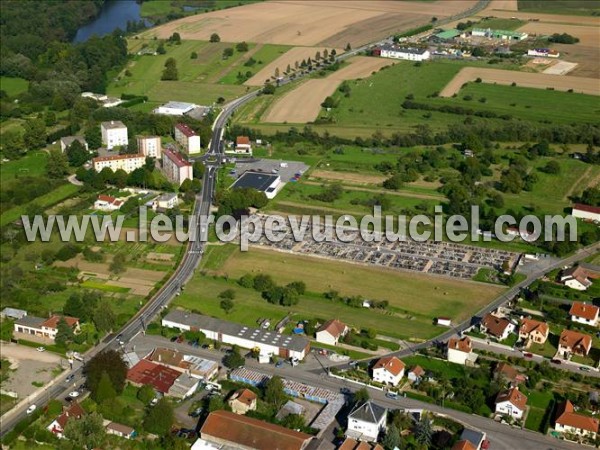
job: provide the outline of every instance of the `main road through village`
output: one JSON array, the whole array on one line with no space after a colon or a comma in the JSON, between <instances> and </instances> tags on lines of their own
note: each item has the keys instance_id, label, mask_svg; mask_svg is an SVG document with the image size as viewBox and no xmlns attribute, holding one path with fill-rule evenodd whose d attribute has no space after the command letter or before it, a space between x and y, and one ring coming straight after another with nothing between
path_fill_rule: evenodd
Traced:
<instances>
[{"instance_id":1,"label":"main road through village","mask_svg":"<svg viewBox=\"0 0 600 450\"><path fill-rule=\"evenodd\" d=\"M110 335L84 355L86 360L107 349L119 349L121 342L128 342L142 331L183 287L192 276L201 259L207 234L206 219L209 215L215 190L217 171L222 162L223 134L226 124L237 108L260 95L260 91L254 91L225 105L213 125L213 132L207 153L202 158L206 166L202 189L196 199L193 214L196 220L194 234L177 269L162 287L134 317L117 333ZM485 418L405 398L393 401L384 397L379 391L373 391L371 396L387 407L422 408L448 415L468 425L487 432L495 449L529 449L580 448L536 433L510 428ZM81 364L75 361L73 368L34 394L23 400L0 418L0 436L4 436L20 421L26 418L26 409L34 403L38 408L54 398L65 398L74 387L84 382ZM484 309L476 314L480 316L504 304L539 277L553 268L577 262L597 251L600 244L595 244L538 272L529 274L527 279L505 292ZM339 389L340 381L311 371L303 371L299 365L293 370L286 370L280 374L292 380L332 389ZM419 350L448 339L454 335L460 333L470 325L470 321L465 321L434 339L394 353L399 356L406 356ZM475 8L447 20L454 20L469 16L486 7L490 1L480 1ZM375 43L342 54L337 59L342 60L359 53ZM286 84L295 80L284 79L279 84ZM70 381L65 383L68 376Z\"/></svg>"}]
</instances>

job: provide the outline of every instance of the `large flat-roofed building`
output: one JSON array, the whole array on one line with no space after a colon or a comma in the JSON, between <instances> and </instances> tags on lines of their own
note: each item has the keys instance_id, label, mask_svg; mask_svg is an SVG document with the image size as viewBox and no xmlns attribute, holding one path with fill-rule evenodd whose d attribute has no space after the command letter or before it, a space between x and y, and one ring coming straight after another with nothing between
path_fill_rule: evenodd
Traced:
<instances>
[{"instance_id":1,"label":"large flat-roofed building","mask_svg":"<svg viewBox=\"0 0 600 450\"><path fill-rule=\"evenodd\" d=\"M93 158L92 162L94 170L97 172L101 172L105 168L109 168L114 172L121 169L128 173L129 173L136 169L144 166L146 157L142 154L125 154L123 155L116 155Z\"/></svg>"},{"instance_id":2,"label":"large flat-roofed building","mask_svg":"<svg viewBox=\"0 0 600 450\"><path fill-rule=\"evenodd\" d=\"M162 348L156 348L144 359L161 364L179 371L184 372L195 378L208 380L214 377L218 371L218 365L215 361L207 360L197 356L184 354L174 349Z\"/></svg>"},{"instance_id":3,"label":"large flat-roofed building","mask_svg":"<svg viewBox=\"0 0 600 450\"><path fill-rule=\"evenodd\" d=\"M158 136L137 136L138 152L145 156L160 159L162 155L161 146L161 138Z\"/></svg>"},{"instance_id":4,"label":"large flat-roofed building","mask_svg":"<svg viewBox=\"0 0 600 450\"><path fill-rule=\"evenodd\" d=\"M170 115L177 116L181 116L186 114L199 106L195 104L183 102L171 101L160 106L154 110L155 115L156 114Z\"/></svg>"},{"instance_id":5,"label":"large flat-roofed building","mask_svg":"<svg viewBox=\"0 0 600 450\"><path fill-rule=\"evenodd\" d=\"M163 149L162 168L162 172L171 182L179 186L187 179L193 180L193 166L180 154L168 149Z\"/></svg>"},{"instance_id":6,"label":"large flat-roofed building","mask_svg":"<svg viewBox=\"0 0 600 450\"><path fill-rule=\"evenodd\" d=\"M388 58L407 60L416 61L421 61L429 59L431 55L428 49L415 48L411 47L406 47L394 45L385 45L381 47L379 52L381 57Z\"/></svg>"},{"instance_id":7,"label":"large flat-roofed building","mask_svg":"<svg viewBox=\"0 0 600 450\"><path fill-rule=\"evenodd\" d=\"M281 179L279 175L271 174L267 174L259 172L247 171L240 176L231 186L232 189L239 188L251 188L265 193L266 197L270 199L275 197L281 184Z\"/></svg>"},{"instance_id":8,"label":"large flat-roofed building","mask_svg":"<svg viewBox=\"0 0 600 450\"><path fill-rule=\"evenodd\" d=\"M297 358L301 360L307 355L310 348L310 341L304 337L283 335L275 332L262 329L257 329L226 321L180 310L175 310L168 313L162 320L162 326L179 329L181 331L202 331L208 339L212 339L226 344L235 345L248 349L259 348L261 355L277 356L284 358Z\"/></svg>"},{"instance_id":9,"label":"large flat-roofed building","mask_svg":"<svg viewBox=\"0 0 600 450\"><path fill-rule=\"evenodd\" d=\"M526 39L528 36L528 34L524 32L513 31L507 30L497 30L489 29L475 28L471 31L472 36L479 37L484 37L492 39L519 41Z\"/></svg>"},{"instance_id":10,"label":"large flat-roofed building","mask_svg":"<svg viewBox=\"0 0 600 450\"><path fill-rule=\"evenodd\" d=\"M108 122L101 122L101 128L102 142L106 147L109 150L117 146L128 146L128 131L126 126L120 121L110 121Z\"/></svg>"},{"instance_id":11,"label":"large flat-roofed building","mask_svg":"<svg viewBox=\"0 0 600 450\"><path fill-rule=\"evenodd\" d=\"M200 136L193 130L187 125L182 123L177 123L174 128L174 135L175 139L183 148L186 154L190 155L200 153L201 147Z\"/></svg>"}]
</instances>

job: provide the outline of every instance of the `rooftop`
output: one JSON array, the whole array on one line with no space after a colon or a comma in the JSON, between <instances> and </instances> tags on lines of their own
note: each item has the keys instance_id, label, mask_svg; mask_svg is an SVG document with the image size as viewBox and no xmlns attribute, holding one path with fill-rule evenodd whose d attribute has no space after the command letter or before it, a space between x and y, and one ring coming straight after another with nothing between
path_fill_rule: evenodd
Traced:
<instances>
[{"instance_id":1,"label":"rooftop","mask_svg":"<svg viewBox=\"0 0 600 450\"><path fill-rule=\"evenodd\" d=\"M381 46L382 51L383 50L392 51L411 54L421 55L428 51L428 49L426 48L421 48L407 47L390 44L388 44Z\"/></svg>"},{"instance_id":2,"label":"rooftop","mask_svg":"<svg viewBox=\"0 0 600 450\"><path fill-rule=\"evenodd\" d=\"M163 149L163 157L166 157L176 165L176 166L182 168L180 167L192 166L192 164L187 161L181 154L177 152L173 152L172 150L168 149Z\"/></svg>"},{"instance_id":3,"label":"rooftop","mask_svg":"<svg viewBox=\"0 0 600 450\"><path fill-rule=\"evenodd\" d=\"M250 138L246 136L238 136L236 139L236 144L239 145L250 145Z\"/></svg>"},{"instance_id":4,"label":"rooftop","mask_svg":"<svg viewBox=\"0 0 600 450\"><path fill-rule=\"evenodd\" d=\"M405 368L405 364L401 360L394 356L390 356L386 357L383 357L378 360L373 367L374 370L379 368L383 368L387 371L391 373L395 376L399 375L404 368Z\"/></svg>"},{"instance_id":5,"label":"rooftop","mask_svg":"<svg viewBox=\"0 0 600 450\"><path fill-rule=\"evenodd\" d=\"M142 359L127 372L127 379L137 384L150 384L158 391L164 394L168 392L170 387L174 384L175 380L181 375L181 372L171 368L146 360Z\"/></svg>"},{"instance_id":6,"label":"rooftop","mask_svg":"<svg viewBox=\"0 0 600 450\"><path fill-rule=\"evenodd\" d=\"M568 400L558 406L555 422L564 426L568 426L592 432L599 432L599 423L598 419L580 414L575 414L573 404Z\"/></svg>"},{"instance_id":7,"label":"rooftop","mask_svg":"<svg viewBox=\"0 0 600 450\"><path fill-rule=\"evenodd\" d=\"M132 159L141 158L145 158L144 154L139 153L137 154L132 154L114 155L92 158L94 163L98 162L109 161Z\"/></svg>"},{"instance_id":8,"label":"rooftop","mask_svg":"<svg viewBox=\"0 0 600 450\"><path fill-rule=\"evenodd\" d=\"M177 129L187 137L191 137L197 135L195 131L191 129L188 125L181 123L179 123L175 125L176 130Z\"/></svg>"},{"instance_id":9,"label":"rooftop","mask_svg":"<svg viewBox=\"0 0 600 450\"><path fill-rule=\"evenodd\" d=\"M344 323L336 319L331 319L323 324L317 331L318 332L327 331L332 337L338 338L344 333L347 327Z\"/></svg>"},{"instance_id":10,"label":"rooftop","mask_svg":"<svg viewBox=\"0 0 600 450\"><path fill-rule=\"evenodd\" d=\"M234 393L230 399L231 402L235 400L248 406L252 406L250 405L257 400L257 395L252 391L248 389L244 388L245 389L240 389Z\"/></svg>"},{"instance_id":11,"label":"rooftop","mask_svg":"<svg viewBox=\"0 0 600 450\"><path fill-rule=\"evenodd\" d=\"M504 333L510 323L507 318L500 318L491 314L487 314L482 320L482 324L487 330L487 332L497 337L501 337Z\"/></svg>"},{"instance_id":12,"label":"rooftop","mask_svg":"<svg viewBox=\"0 0 600 450\"><path fill-rule=\"evenodd\" d=\"M462 32L456 29L448 29L450 30L445 30L436 34L435 37L442 39L451 39L456 37L460 35L461 33Z\"/></svg>"},{"instance_id":13,"label":"rooftop","mask_svg":"<svg viewBox=\"0 0 600 450\"><path fill-rule=\"evenodd\" d=\"M384 416L386 416L387 410L384 408L375 404L368 400L367 402L357 407L350 413L348 417L370 423L375 424L379 423Z\"/></svg>"},{"instance_id":14,"label":"rooftop","mask_svg":"<svg viewBox=\"0 0 600 450\"><path fill-rule=\"evenodd\" d=\"M108 121L106 122L102 122L101 126L105 129L113 129L128 128L120 121Z\"/></svg>"},{"instance_id":15,"label":"rooftop","mask_svg":"<svg viewBox=\"0 0 600 450\"><path fill-rule=\"evenodd\" d=\"M155 200L160 201L170 201L177 197L177 194L175 193L163 193Z\"/></svg>"},{"instance_id":16,"label":"rooftop","mask_svg":"<svg viewBox=\"0 0 600 450\"><path fill-rule=\"evenodd\" d=\"M591 206L589 205L579 204L575 204L573 207L574 211L576 208L576 210L588 212L596 214L600 214L600 207Z\"/></svg>"},{"instance_id":17,"label":"rooftop","mask_svg":"<svg viewBox=\"0 0 600 450\"><path fill-rule=\"evenodd\" d=\"M451 450L477 450L477 449L470 441L466 440L461 440L456 442L453 446Z\"/></svg>"},{"instance_id":18,"label":"rooftop","mask_svg":"<svg viewBox=\"0 0 600 450\"><path fill-rule=\"evenodd\" d=\"M495 402L496 404L508 401L513 405L519 409L523 411L526 407L528 398L516 387L500 392L497 396Z\"/></svg>"},{"instance_id":19,"label":"rooftop","mask_svg":"<svg viewBox=\"0 0 600 450\"><path fill-rule=\"evenodd\" d=\"M200 431L201 437L210 440L211 437L219 440L226 441L248 448L253 448L259 450L302 450L313 436L307 434L288 429L280 426L223 410L218 410L209 414Z\"/></svg>"},{"instance_id":20,"label":"rooftop","mask_svg":"<svg viewBox=\"0 0 600 450\"><path fill-rule=\"evenodd\" d=\"M338 449L339 450L383 450L383 448L380 444L376 443L370 443L362 441L357 440L347 437Z\"/></svg>"},{"instance_id":21,"label":"rooftop","mask_svg":"<svg viewBox=\"0 0 600 450\"><path fill-rule=\"evenodd\" d=\"M183 111L187 111L196 107L198 105L191 103L174 101L170 101L159 107L165 108L182 110Z\"/></svg>"},{"instance_id":22,"label":"rooftop","mask_svg":"<svg viewBox=\"0 0 600 450\"><path fill-rule=\"evenodd\" d=\"M582 302L573 302L569 312L570 315L586 319L592 321L597 318L600 312L600 308L596 306Z\"/></svg>"},{"instance_id":23,"label":"rooftop","mask_svg":"<svg viewBox=\"0 0 600 450\"><path fill-rule=\"evenodd\" d=\"M76 325L79 321L79 319L74 317L66 316L53 315L40 324L41 326L51 328L57 328L58 323L63 317L68 326L72 327Z\"/></svg>"},{"instance_id":24,"label":"rooftop","mask_svg":"<svg viewBox=\"0 0 600 450\"><path fill-rule=\"evenodd\" d=\"M588 353L592 344L592 339L590 336L576 331L564 329L560 336L559 342L559 346L561 346L573 349L579 347L585 349Z\"/></svg>"},{"instance_id":25,"label":"rooftop","mask_svg":"<svg viewBox=\"0 0 600 450\"><path fill-rule=\"evenodd\" d=\"M269 345L277 346L300 352L306 348L309 342L305 337L297 336L284 335L271 331L253 328L222 320L180 310L173 310L166 315L163 320L186 325L200 329L205 329L236 337L241 339L245 339Z\"/></svg>"},{"instance_id":26,"label":"rooftop","mask_svg":"<svg viewBox=\"0 0 600 450\"><path fill-rule=\"evenodd\" d=\"M461 339L453 338L449 339L448 344L448 349L458 350L462 352L471 353L472 351L472 343L469 337L466 336Z\"/></svg>"},{"instance_id":27,"label":"rooftop","mask_svg":"<svg viewBox=\"0 0 600 450\"><path fill-rule=\"evenodd\" d=\"M542 335L547 335L549 331L549 327L547 323L532 319L526 318L522 320L520 327L520 333L528 334L532 332L538 330Z\"/></svg>"},{"instance_id":28,"label":"rooftop","mask_svg":"<svg viewBox=\"0 0 600 450\"><path fill-rule=\"evenodd\" d=\"M264 192L280 178L279 175L269 174L264 173L247 171L240 176L233 184L230 188L252 188Z\"/></svg>"}]
</instances>

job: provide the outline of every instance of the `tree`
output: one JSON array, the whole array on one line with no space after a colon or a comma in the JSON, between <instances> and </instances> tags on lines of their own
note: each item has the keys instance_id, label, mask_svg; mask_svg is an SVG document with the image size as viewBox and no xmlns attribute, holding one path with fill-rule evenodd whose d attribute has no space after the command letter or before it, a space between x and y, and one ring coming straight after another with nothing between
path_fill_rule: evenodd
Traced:
<instances>
[{"instance_id":1,"label":"tree","mask_svg":"<svg viewBox=\"0 0 600 450\"><path fill-rule=\"evenodd\" d=\"M551 174L559 174L561 170L561 167L559 163L555 160L551 160L546 164L542 170L546 173Z\"/></svg>"},{"instance_id":2,"label":"tree","mask_svg":"<svg viewBox=\"0 0 600 450\"><path fill-rule=\"evenodd\" d=\"M176 65L176 60L172 57L167 59L165 63L163 72L160 80L167 81L174 81L178 80L178 71Z\"/></svg>"},{"instance_id":3,"label":"tree","mask_svg":"<svg viewBox=\"0 0 600 450\"><path fill-rule=\"evenodd\" d=\"M84 415L79 420L69 420L65 428L64 433L69 442L73 444L74 448L92 449L102 447L106 434L105 428L103 424L103 417L99 414L93 411L92 413Z\"/></svg>"},{"instance_id":4,"label":"tree","mask_svg":"<svg viewBox=\"0 0 600 450\"><path fill-rule=\"evenodd\" d=\"M400 433L397 427L393 424L388 427L384 438L382 442L383 446L386 450L393 450L396 448L400 448L401 444L401 440Z\"/></svg>"},{"instance_id":5,"label":"tree","mask_svg":"<svg viewBox=\"0 0 600 450\"><path fill-rule=\"evenodd\" d=\"M214 33L212 34L211 35L209 41L212 43L216 43L220 42L221 39L219 35L220 34Z\"/></svg>"},{"instance_id":6,"label":"tree","mask_svg":"<svg viewBox=\"0 0 600 450\"><path fill-rule=\"evenodd\" d=\"M354 393L353 396L354 402L358 405L365 403L369 400L370 396L368 390L364 387Z\"/></svg>"},{"instance_id":7,"label":"tree","mask_svg":"<svg viewBox=\"0 0 600 450\"><path fill-rule=\"evenodd\" d=\"M107 302L103 300L96 308L93 315L93 320L94 324L99 331L111 331L116 325L117 319L111 305Z\"/></svg>"},{"instance_id":8,"label":"tree","mask_svg":"<svg viewBox=\"0 0 600 450\"><path fill-rule=\"evenodd\" d=\"M321 58L321 52L319 51L317 51L315 55L315 61L319 61Z\"/></svg>"},{"instance_id":9,"label":"tree","mask_svg":"<svg viewBox=\"0 0 600 450\"><path fill-rule=\"evenodd\" d=\"M274 76L275 78L279 78L280 76L280 72L278 67L277 67L274 72Z\"/></svg>"},{"instance_id":10,"label":"tree","mask_svg":"<svg viewBox=\"0 0 600 450\"><path fill-rule=\"evenodd\" d=\"M225 403L222 397L220 396L213 396L209 399L208 406L208 411L211 412L225 409Z\"/></svg>"},{"instance_id":11,"label":"tree","mask_svg":"<svg viewBox=\"0 0 600 450\"><path fill-rule=\"evenodd\" d=\"M274 281L273 281L271 276L266 274L259 274L254 277L253 286L256 291L263 292L268 290L274 287L275 285Z\"/></svg>"},{"instance_id":12,"label":"tree","mask_svg":"<svg viewBox=\"0 0 600 450\"><path fill-rule=\"evenodd\" d=\"M253 288L254 284L254 277L250 274L244 274L238 281L239 285L246 288Z\"/></svg>"},{"instance_id":13,"label":"tree","mask_svg":"<svg viewBox=\"0 0 600 450\"><path fill-rule=\"evenodd\" d=\"M429 417L423 415L420 421L416 423L414 433L416 441L421 445L427 448L430 446L433 432L432 423Z\"/></svg>"},{"instance_id":14,"label":"tree","mask_svg":"<svg viewBox=\"0 0 600 450\"><path fill-rule=\"evenodd\" d=\"M106 372L110 378L112 386L119 395L125 387L125 382L128 368L121 356L116 350L105 350L91 358L89 362L85 365L84 372L86 376L87 384L93 396L97 390L103 373Z\"/></svg>"},{"instance_id":15,"label":"tree","mask_svg":"<svg viewBox=\"0 0 600 450\"><path fill-rule=\"evenodd\" d=\"M346 51L350 51L352 48L350 43L348 42L345 48Z\"/></svg>"},{"instance_id":16,"label":"tree","mask_svg":"<svg viewBox=\"0 0 600 450\"><path fill-rule=\"evenodd\" d=\"M146 384L141 386L138 390L137 395L136 395L139 400L146 405L150 404L150 402L154 399L155 395L156 395L153 387L149 384Z\"/></svg>"},{"instance_id":17,"label":"tree","mask_svg":"<svg viewBox=\"0 0 600 450\"><path fill-rule=\"evenodd\" d=\"M193 51L192 53L191 51L190 59L197 59L198 57L198 56L197 52Z\"/></svg>"},{"instance_id":18,"label":"tree","mask_svg":"<svg viewBox=\"0 0 600 450\"><path fill-rule=\"evenodd\" d=\"M383 186L385 189L396 190L401 189L403 185L403 177L399 174L394 174L383 182Z\"/></svg>"},{"instance_id":19,"label":"tree","mask_svg":"<svg viewBox=\"0 0 600 450\"><path fill-rule=\"evenodd\" d=\"M143 421L143 426L146 431L161 436L167 435L170 431L174 421L174 414L173 409L169 401L164 397L159 400L157 404L149 409Z\"/></svg>"},{"instance_id":20,"label":"tree","mask_svg":"<svg viewBox=\"0 0 600 450\"><path fill-rule=\"evenodd\" d=\"M223 49L223 53L222 55L223 59L226 59L234 55L234 49L230 47Z\"/></svg>"},{"instance_id":21,"label":"tree","mask_svg":"<svg viewBox=\"0 0 600 450\"><path fill-rule=\"evenodd\" d=\"M25 148L23 137L22 133L16 130L9 130L2 134L3 154L10 159L17 159L21 154Z\"/></svg>"},{"instance_id":22,"label":"tree","mask_svg":"<svg viewBox=\"0 0 600 450\"><path fill-rule=\"evenodd\" d=\"M34 119L26 121L23 125L24 131L23 137L25 146L28 150L33 150L41 148L46 145L46 138L45 123L43 119Z\"/></svg>"},{"instance_id":23,"label":"tree","mask_svg":"<svg viewBox=\"0 0 600 450\"><path fill-rule=\"evenodd\" d=\"M227 289L219 293L218 297L222 299L227 299L231 300L235 299L236 293L233 289Z\"/></svg>"},{"instance_id":24,"label":"tree","mask_svg":"<svg viewBox=\"0 0 600 450\"><path fill-rule=\"evenodd\" d=\"M68 173L68 162L66 156L58 149L54 149L50 151L48 156L46 170L49 177L57 179L62 178Z\"/></svg>"},{"instance_id":25,"label":"tree","mask_svg":"<svg viewBox=\"0 0 600 450\"><path fill-rule=\"evenodd\" d=\"M223 359L223 364L230 369L234 369L242 366L246 363L244 357L240 354L240 350L237 346L233 346L231 352L226 355Z\"/></svg>"},{"instance_id":26,"label":"tree","mask_svg":"<svg viewBox=\"0 0 600 450\"><path fill-rule=\"evenodd\" d=\"M306 284L302 281L295 281L286 285L287 288L294 290L297 294L302 295L305 293L306 289Z\"/></svg>"},{"instance_id":27,"label":"tree","mask_svg":"<svg viewBox=\"0 0 600 450\"><path fill-rule=\"evenodd\" d=\"M282 379L278 376L272 376L264 385L264 400L278 410L284 404L287 399L287 397L285 393Z\"/></svg>"},{"instance_id":28,"label":"tree","mask_svg":"<svg viewBox=\"0 0 600 450\"><path fill-rule=\"evenodd\" d=\"M270 83L266 83L262 91L264 94L268 95L272 95L275 93L275 89L276 89L274 85Z\"/></svg>"},{"instance_id":29,"label":"tree","mask_svg":"<svg viewBox=\"0 0 600 450\"><path fill-rule=\"evenodd\" d=\"M102 140L101 131L98 125L93 124L85 131L85 139L88 144L89 149L94 150L99 149L102 145Z\"/></svg>"},{"instance_id":30,"label":"tree","mask_svg":"<svg viewBox=\"0 0 600 450\"><path fill-rule=\"evenodd\" d=\"M281 420L281 425L287 428L291 429L296 430L304 428L306 424L304 416L297 414L289 414Z\"/></svg>"},{"instance_id":31,"label":"tree","mask_svg":"<svg viewBox=\"0 0 600 450\"><path fill-rule=\"evenodd\" d=\"M113 258L112 262L109 266L109 271L112 273L117 274L122 273L125 269L125 263L126 259L125 255L121 253L117 253Z\"/></svg>"},{"instance_id":32,"label":"tree","mask_svg":"<svg viewBox=\"0 0 600 450\"><path fill-rule=\"evenodd\" d=\"M75 167L81 166L90 159L90 155L83 144L78 140L76 139L71 145L66 148L66 155L70 166Z\"/></svg>"},{"instance_id":33,"label":"tree","mask_svg":"<svg viewBox=\"0 0 600 450\"><path fill-rule=\"evenodd\" d=\"M170 41L176 44L181 44L181 37L179 33L177 32L175 32L170 36L169 41Z\"/></svg>"},{"instance_id":34,"label":"tree","mask_svg":"<svg viewBox=\"0 0 600 450\"><path fill-rule=\"evenodd\" d=\"M292 65L288 64L286 70L286 72L288 75L291 71L291 66Z\"/></svg>"},{"instance_id":35,"label":"tree","mask_svg":"<svg viewBox=\"0 0 600 450\"><path fill-rule=\"evenodd\" d=\"M101 376L97 389L93 393L93 398L98 404L102 404L103 402L113 400L117 395L116 391L107 372L105 370Z\"/></svg>"},{"instance_id":36,"label":"tree","mask_svg":"<svg viewBox=\"0 0 600 450\"><path fill-rule=\"evenodd\" d=\"M160 42L157 48L157 53L161 55L162 55L166 54L166 50L163 42Z\"/></svg>"},{"instance_id":37,"label":"tree","mask_svg":"<svg viewBox=\"0 0 600 450\"><path fill-rule=\"evenodd\" d=\"M221 300L220 305L221 309L223 309L226 313L227 314L234 308L234 304L233 300L228 298L225 298Z\"/></svg>"},{"instance_id":38,"label":"tree","mask_svg":"<svg viewBox=\"0 0 600 450\"><path fill-rule=\"evenodd\" d=\"M60 346L65 346L72 342L74 336L72 328L69 326L64 317L61 317L57 324L57 332L55 338L55 343Z\"/></svg>"},{"instance_id":39,"label":"tree","mask_svg":"<svg viewBox=\"0 0 600 450\"><path fill-rule=\"evenodd\" d=\"M332 96L327 96L323 102L322 102L321 106L328 109L333 108L336 106L336 103Z\"/></svg>"}]
</instances>

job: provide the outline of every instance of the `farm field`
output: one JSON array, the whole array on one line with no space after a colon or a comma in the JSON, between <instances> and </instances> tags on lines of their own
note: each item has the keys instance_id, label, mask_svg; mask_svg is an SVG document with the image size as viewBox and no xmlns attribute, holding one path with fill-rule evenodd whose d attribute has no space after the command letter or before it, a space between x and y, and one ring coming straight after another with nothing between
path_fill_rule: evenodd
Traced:
<instances>
[{"instance_id":1,"label":"farm field","mask_svg":"<svg viewBox=\"0 0 600 450\"><path fill-rule=\"evenodd\" d=\"M252 3L259 0L205 0L201 2L194 2L189 6L184 3L167 0L156 0L152 1L145 1L141 4L141 8L140 12L142 17L164 16L170 13L180 13L185 12L197 14L215 9L223 9L238 6L243 3L246 4ZM195 9L187 11L183 9L184 5Z\"/></svg>"},{"instance_id":2,"label":"farm field","mask_svg":"<svg viewBox=\"0 0 600 450\"><path fill-rule=\"evenodd\" d=\"M123 93L148 96L151 100L161 102L172 100L185 101L208 105L216 101L221 96L229 100L244 94L247 90L240 86L220 84L219 80L229 71L232 65L241 60L244 54L235 50L233 56L227 59L222 59L223 50L227 48L235 48L234 44L201 42L195 41L185 41L180 45L166 45L167 53L164 55L151 55L135 56L126 68L132 76L122 74L117 81L111 82L107 89L108 95L119 96ZM160 81L165 62L169 57L176 60L179 77L177 81ZM189 59L192 52L197 52L198 59Z\"/></svg>"},{"instance_id":3,"label":"farm field","mask_svg":"<svg viewBox=\"0 0 600 450\"><path fill-rule=\"evenodd\" d=\"M0 185L4 186L12 181L19 176L31 176L33 177L42 175L46 172L47 153L42 151L35 152L28 152L28 154L17 160L0 163Z\"/></svg>"},{"instance_id":4,"label":"farm field","mask_svg":"<svg viewBox=\"0 0 600 450\"><path fill-rule=\"evenodd\" d=\"M0 90L4 91L11 97L27 91L30 82L22 78L8 77L2 76L0 79Z\"/></svg>"},{"instance_id":5,"label":"farm field","mask_svg":"<svg viewBox=\"0 0 600 450\"><path fill-rule=\"evenodd\" d=\"M265 44L256 44L253 49L246 53L241 60L239 60L233 65L228 73L219 80L219 84L241 84L252 85L247 82L256 77L258 73L265 71L265 68L270 66L273 60L277 60L287 54L293 48L285 45ZM248 71L253 74L251 79L245 82L237 77L238 71L245 75ZM248 67L246 64L251 57L256 63ZM270 75L266 75L260 86L262 86L267 77L274 75L269 71ZM285 65L280 70L285 70Z\"/></svg>"},{"instance_id":6,"label":"farm field","mask_svg":"<svg viewBox=\"0 0 600 450\"><path fill-rule=\"evenodd\" d=\"M433 16L440 18L455 14L471 7L475 4L475 0L462 0L450 2L388 2L381 0L340 5L338 1L328 0L320 1L318 5L311 1L300 0L291 2L263 2L230 9L186 17L142 33L143 37L151 37L167 38L174 32L180 33L183 39L207 40L212 33L218 33L224 42L237 42L241 41L306 46L344 47L348 41L355 46L388 36L394 33L428 23Z\"/></svg>"},{"instance_id":7,"label":"farm field","mask_svg":"<svg viewBox=\"0 0 600 450\"><path fill-rule=\"evenodd\" d=\"M540 0L536 3L545 5L541 10L535 9L538 11L508 10L494 6L496 2L492 2L490 6L484 10L475 15L479 17L484 17L492 15L497 18L510 18L514 17L520 20L528 21L531 19L535 19L545 23L553 23L589 25L598 25L600 18L589 15L582 15L578 14L574 11L566 11L558 13L552 12L552 8L545 11L549 3L555 3L552 1ZM566 0L561 3L573 3L569 0Z\"/></svg>"},{"instance_id":8,"label":"farm field","mask_svg":"<svg viewBox=\"0 0 600 450\"><path fill-rule=\"evenodd\" d=\"M540 12L546 14L557 14L590 16L593 12L600 13L600 5L597 1L583 0L554 0L550 1L544 0L518 0L518 10L525 12Z\"/></svg>"},{"instance_id":9,"label":"farm field","mask_svg":"<svg viewBox=\"0 0 600 450\"><path fill-rule=\"evenodd\" d=\"M530 34L541 35L550 35L557 32L569 34L580 39L580 42L573 45L580 46L594 46L598 47L600 39L600 19L598 25L590 25L586 26L582 25L566 25L562 24L558 25L553 23L534 22L530 22L519 28L518 31L526 32Z\"/></svg>"},{"instance_id":10,"label":"farm field","mask_svg":"<svg viewBox=\"0 0 600 450\"><path fill-rule=\"evenodd\" d=\"M459 91L464 83L471 82L479 78L485 83L494 83L506 85L510 85L514 82L519 86L533 88L545 89L550 87L557 90L563 91L567 91L571 89L575 92L592 95L600 95L600 87L597 78L571 77L566 77L537 73L530 73L493 69L488 69L469 67L465 67L440 92L440 97L450 97Z\"/></svg>"},{"instance_id":11,"label":"farm field","mask_svg":"<svg viewBox=\"0 0 600 450\"><path fill-rule=\"evenodd\" d=\"M210 253L209 260L215 257L224 262L216 265L210 264L214 269L208 271L207 275L226 275L228 279L209 276L196 276L186 287L184 293L174 301L176 305L198 310L203 313L254 326L259 317L270 317L274 322L286 315L288 308L270 304L256 291L241 287L234 281L246 273L256 274L260 272L270 274L277 283L282 284L298 280L305 281L309 292L301 298L299 303L289 308L297 319L316 317L327 319L335 317L355 327L361 328L375 327L383 334L404 338L425 339L439 333L440 329L432 325L432 319L438 315L446 315L458 321L464 319L502 292L502 288L480 284L372 268L254 248L247 252L231 251L220 248L214 255ZM340 302L332 302L323 298L321 294L332 289L338 290L342 296L361 295L367 299L389 300L390 304L388 313L361 308L352 308ZM219 306L219 300L215 294L229 288L236 290L235 307L227 316Z\"/></svg>"}]
</instances>

